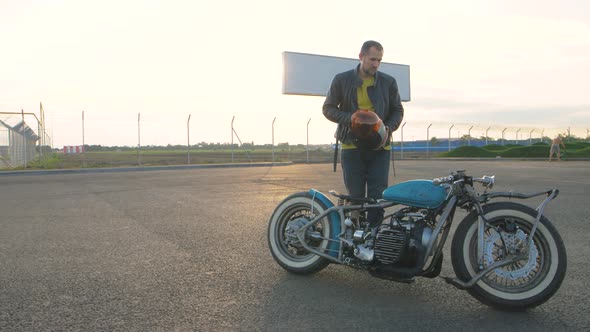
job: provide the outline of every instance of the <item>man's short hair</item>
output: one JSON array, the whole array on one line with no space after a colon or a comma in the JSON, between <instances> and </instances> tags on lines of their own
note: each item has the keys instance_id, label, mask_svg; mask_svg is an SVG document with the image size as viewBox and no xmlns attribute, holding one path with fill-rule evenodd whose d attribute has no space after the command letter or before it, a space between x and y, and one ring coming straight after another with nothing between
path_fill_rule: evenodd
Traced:
<instances>
[{"instance_id":1,"label":"man's short hair","mask_svg":"<svg viewBox=\"0 0 590 332\"><path fill-rule=\"evenodd\" d=\"M367 54L369 51L371 47L375 47L378 51L383 51L383 49L382 45L378 42L373 40L369 40L369 41L364 42L361 48L361 53L363 54Z\"/></svg>"}]
</instances>

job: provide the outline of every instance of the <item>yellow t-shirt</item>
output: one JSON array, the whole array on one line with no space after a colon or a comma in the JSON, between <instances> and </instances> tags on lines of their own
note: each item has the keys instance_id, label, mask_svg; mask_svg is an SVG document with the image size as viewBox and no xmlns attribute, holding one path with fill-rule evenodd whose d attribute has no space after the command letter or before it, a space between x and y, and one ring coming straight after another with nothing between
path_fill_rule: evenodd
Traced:
<instances>
[{"instance_id":1,"label":"yellow t-shirt","mask_svg":"<svg viewBox=\"0 0 590 332\"><path fill-rule=\"evenodd\" d=\"M361 87L357 88L357 93L358 109L365 110L373 111L374 113L374 108L372 103L368 95L367 90L368 87L373 85L374 83L374 77L372 77L367 79L363 80Z\"/></svg>"},{"instance_id":2,"label":"yellow t-shirt","mask_svg":"<svg viewBox=\"0 0 590 332\"><path fill-rule=\"evenodd\" d=\"M374 107L368 95L367 90L368 87L374 85L374 77L370 77L372 78L364 79L362 84L357 90L357 95L358 109L367 110L374 112ZM352 144L342 144L342 149L352 149L357 147ZM386 146L385 149L390 149L390 146Z\"/></svg>"}]
</instances>

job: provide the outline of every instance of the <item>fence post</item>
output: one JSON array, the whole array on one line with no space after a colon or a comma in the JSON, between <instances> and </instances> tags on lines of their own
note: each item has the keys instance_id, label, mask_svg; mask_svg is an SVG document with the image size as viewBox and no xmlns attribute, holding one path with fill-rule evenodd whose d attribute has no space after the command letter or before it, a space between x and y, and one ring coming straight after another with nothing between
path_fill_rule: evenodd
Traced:
<instances>
[{"instance_id":1,"label":"fence post","mask_svg":"<svg viewBox=\"0 0 590 332\"><path fill-rule=\"evenodd\" d=\"M83 163L83 167L86 167L85 147L85 124L84 109L82 112L82 143Z\"/></svg>"},{"instance_id":2,"label":"fence post","mask_svg":"<svg viewBox=\"0 0 590 332\"><path fill-rule=\"evenodd\" d=\"M27 142L25 126L24 114L24 110L22 109L21 108L22 122L22 132L24 144L24 167L26 170L27 166Z\"/></svg>"},{"instance_id":3,"label":"fence post","mask_svg":"<svg viewBox=\"0 0 590 332\"><path fill-rule=\"evenodd\" d=\"M307 162L309 165L309 124L311 120L311 118L310 117L307 123L306 131L307 143L306 152L307 158Z\"/></svg>"},{"instance_id":4,"label":"fence post","mask_svg":"<svg viewBox=\"0 0 590 332\"><path fill-rule=\"evenodd\" d=\"M451 130L454 126L454 125L453 123L449 129L449 136L448 147L448 151L452 150L451 149Z\"/></svg>"},{"instance_id":5,"label":"fence post","mask_svg":"<svg viewBox=\"0 0 590 332\"><path fill-rule=\"evenodd\" d=\"M141 166L141 162L140 147L141 147L140 140L140 113L138 113L138 144L137 153L138 161L138 165Z\"/></svg>"},{"instance_id":6,"label":"fence post","mask_svg":"<svg viewBox=\"0 0 590 332\"><path fill-rule=\"evenodd\" d=\"M274 125L276 118L277 117L275 117L272 122L272 163L274 166L274 159L275 161L274 154Z\"/></svg>"},{"instance_id":7,"label":"fence post","mask_svg":"<svg viewBox=\"0 0 590 332\"><path fill-rule=\"evenodd\" d=\"M44 161L45 160L43 154L43 150L41 142L42 138L41 133L41 126L39 120L38 122L38 126L39 140L39 159L40 161Z\"/></svg>"},{"instance_id":8,"label":"fence post","mask_svg":"<svg viewBox=\"0 0 590 332\"><path fill-rule=\"evenodd\" d=\"M235 162L234 161L234 149L233 145L234 131L233 125L235 117L235 114L232 118L231 123L231 163Z\"/></svg>"},{"instance_id":9,"label":"fence post","mask_svg":"<svg viewBox=\"0 0 590 332\"><path fill-rule=\"evenodd\" d=\"M404 142L403 133L404 127L406 124L406 122L405 121L402 125L401 130L401 159L404 159L403 152L404 152L404 148L403 144Z\"/></svg>"},{"instance_id":10,"label":"fence post","mask_svg":"<svg viewBox=\"0 0 590 332\"><path fill-rule=\"evenodd\" d=\"M187 145L188 151L187 160L187 164L189 165L191 164L190 157L190 128L189 124L190 122L191 114L189 114L187 122Z\"/></svg>"},{"instance_id":11,"label":"fence post","mask_svg":"<svg viewBox=\"0 0 590 332\"><path fill-rule=\"evenodd\" d=\"M429 129L432 125L432 122L427 128L427 138L426 142L427 148L427 158L429 158L429 148L430 142L429 133Z\"/></svg>"}]
</instances>

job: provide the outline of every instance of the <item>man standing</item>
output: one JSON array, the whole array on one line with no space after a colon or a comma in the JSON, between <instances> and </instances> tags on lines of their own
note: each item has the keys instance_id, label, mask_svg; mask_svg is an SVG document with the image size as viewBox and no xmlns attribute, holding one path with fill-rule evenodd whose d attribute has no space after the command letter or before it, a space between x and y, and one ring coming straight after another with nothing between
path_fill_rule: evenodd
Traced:
<instances>
[{"instance_id":1,"label":"man standing","mask_svg":"<svg viewBox=\"0 0 590 332\"><path fill-rule=\"evenodd\" d=\"M398 128L403 118L404 111L401 101L396 80L391 76L378 71L383 55L383 48L381 44L375 41L366 41L361 48L359 56L360 63L356 68L336 75L332 82L323 106L323 113L326 118L338 124L336 138L342 142L342 149L341 160L344 182L350 196L357 197L382 198L382 193L388 186L389 165L391 157L391 148L390 141L391 133ZM382 123L376 125L385 127L383 144L372 146L365 144L360 144L362 139L354 129L360 118L366 117L367 112L374 112ZM380 209L368 211L367 220L372 226L376 226L382 219L384 210Z\"/></svg>"},{"instance_id":2,"label":"man standing","mask_svg":"<svg viewBox=\"0 0 590 332\"><path fill-rule=\"evenodd\" d=\"M561 155L560 146L562 146L565 150L565 146L562 139L561 134L557 135L552 141L552 142L549 155L549 161L553 160L552 159L553 154L557 155L556 156L557 161L561 161Z\"/></svg>"}]
</instances>

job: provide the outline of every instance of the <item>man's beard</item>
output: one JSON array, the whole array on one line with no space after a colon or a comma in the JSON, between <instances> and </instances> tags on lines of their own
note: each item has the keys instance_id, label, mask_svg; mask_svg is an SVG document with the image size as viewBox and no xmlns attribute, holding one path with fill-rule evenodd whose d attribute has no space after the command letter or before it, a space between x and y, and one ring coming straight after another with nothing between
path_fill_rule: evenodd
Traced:
<instances>
[{"instance_id":1,"label":"man's beard","mask_svg":"<svg viewBox=\"0 0 590 332\"><path fill-rule=\"evenodd\" d=\"M367 69L362 69L364 74L367 76L373 76L375 74L376 70L371 69L373 68L369 68Z\"/></svg>"}]
</instances>

